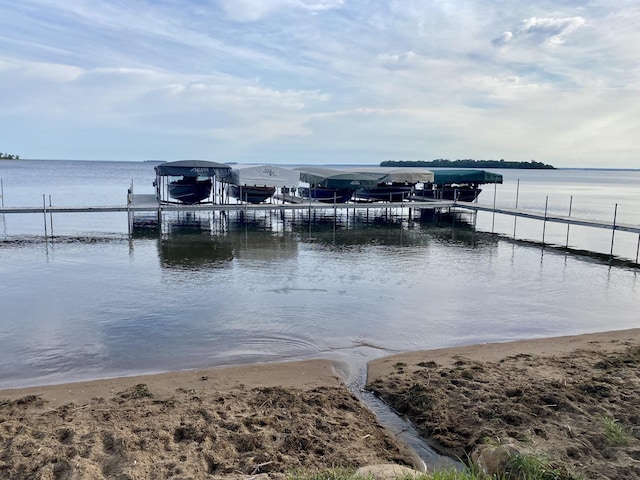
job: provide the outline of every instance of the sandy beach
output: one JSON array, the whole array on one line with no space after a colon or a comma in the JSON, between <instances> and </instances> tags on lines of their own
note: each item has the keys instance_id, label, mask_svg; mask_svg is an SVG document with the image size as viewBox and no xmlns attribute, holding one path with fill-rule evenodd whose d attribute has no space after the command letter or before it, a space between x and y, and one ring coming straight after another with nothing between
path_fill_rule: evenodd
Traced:
<instances>
[{"instance_id":1,"label":"sandy beach","mask_svg":"<svg viewBox=\"0 0 640 480\"><path fill-rule=\"evenodd\" d=\"M343 384L340 364L327 360L310 361L242 366L0 391L0 479L42 478L53 479L237 478L264 473L275 479L296 470L317 471L329 468L391 463L415 467L415 458ZM412 419L422 435L442 452L462 459L484 444L508 442L520 451L541 453L563 467L589 478L640 478L640 329L575 336L470 346L402 354L373 361L369 364L368 387L400 413ZM626 437L614 445L607 434L607 422L620 426Z\"/></svg>"}]
</instances>

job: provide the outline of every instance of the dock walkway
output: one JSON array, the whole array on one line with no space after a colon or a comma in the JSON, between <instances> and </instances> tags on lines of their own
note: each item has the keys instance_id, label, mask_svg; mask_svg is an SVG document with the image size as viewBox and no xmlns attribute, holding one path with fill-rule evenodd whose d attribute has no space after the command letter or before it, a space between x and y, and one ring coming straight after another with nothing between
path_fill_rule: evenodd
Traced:
<instances>
[{"instance_id":1,"label":"dock walkway","mask_svg":"<svg viewBox=\"0 0 640 480\"><path fill-rule=\"evenodd\" d=\"M575 217L545 214L546 213L510 208L504 208L476 203L444 200L434 201L386 202L342 203L334 204L305 200L298 197L277 197L273 199L278 203L247 204L243 203L215 204L210 203L190 205L174 203L159 203L155 195L144 195L139 194L131 196L129 203L125 205L99 206L58 206L46 205L34 207L0 207L0 214L57 213L145 212L214 211L239 211L294 210L313 210L394 209L450 209L486 212L542 221L621 231L640 234L640 225L617 223L610 221L583 219Z\"/></svg>"},{"instance_id":2,"label":"dock walkway","mask_svg":"<svg viewBox=\"0 0 640 480\"><path fill-rule=\"evenodd\" d=\"M322 211L333 210L335 215L339 211L396 209L402 215L408 214L411 219L412 212L428 210L432 211L445 210L452 211L483 212L557 223L609 230L612 230L612 252L613 250L613 237L617 231L638 234L638 249L640 253L640 225L616 223L615 215L613 221L585 219L569 216L551 215L546 212L540 212L498 207L476 203L444 200L434 200L390 202L339 203L334 204L318 202L291 196L275 196L271 203L252 204L242 203L212 203L189 205L174 203L160 203L154 195L128 194L127 205L101 206L53 206L44 204L38 207L0 207L0 214L18 214L39 213L49 215L56 213L77 213L128 212L130 224L133 216L137 213L157 213L159 221L164 212L238 212L278 210L283 211Z\"/></svg>"},{"instance_id":3,"label":"dock walkway","mask_svg":"<svg viewBox=\"0 0 640 480\"><path fill-rule=\"evenodd\" d=\"M526 218L543 221L596 228L623 231L640 234L640 225L624 224L598 220L582 219L568 216L552 215L539 212L507 208L502 208L466 202L456 202L454 207L499 214L508 215L521 218Z\"/></svg>"}]
</instances>

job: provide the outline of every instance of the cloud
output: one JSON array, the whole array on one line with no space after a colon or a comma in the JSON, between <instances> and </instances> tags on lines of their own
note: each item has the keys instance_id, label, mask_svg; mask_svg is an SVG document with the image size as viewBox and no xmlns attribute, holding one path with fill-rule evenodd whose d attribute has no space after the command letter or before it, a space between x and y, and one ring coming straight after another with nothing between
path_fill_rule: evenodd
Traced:
<instances>
[{"instance_id":1,"label":"cloud","mask_svg":"<svg viewBox=\"0 0 640 480\"><path fill-rule=\"evenodd\" d=\"M349 152L349 159L361 158L368 163L397 156L429 158L465 156L519 158L518 152L544 151L549 162L574 156L576 163L607 156L607 142L594 143L601 133L626 149L625 161L637 161L637 114L640 71L637 67L640 7L614 6L599 0L576 6L576 0L545 0L538 4L502 5L461 0L396 0L367 3L342 0L139 0L132 2L97 0L25 0L6 4L0 17L0 91L4 91L0 115L6 127L7 149L28 157L54 155L51 139L72 158L102 157L131 158L131 151L154 158L182 156L187 146L194 157L200 152L225 151L231 161L238 152L276 160L326 157L326 152ZM573 151L557 134L571 126ZM544 159L528 152L521 157ZM564 43L572 48L555 48Z\"/></svg>"},{"instance_id":2,"label":"cloud","mask_svg":"<svg viewBox=\"0 0 640 480\"><path fill-rule=\"evenodd\" d=\"M309 131L305 124L310 116L309 112L330 99L329 95L314 90L278 89L265 86L255 79L244 79L224 74L189 75L137 68L106 68L86 69L33 62L18 65L8 62L0 62L0 70L9 69L13 84L27 88L31 93L15 101L10 99L5 102L5 113L9 109L16 115L22 116L37 113L41 121L52 120L68 127L83 128L104 127L116 125L123 130L153 132L157 135L195 134L218 138L227 141L243 141L247 143L282 137L309 135Z\"/></svg>"},{"instance_id":3,"label":"cloud","mask_svg":"<svg viewBox=\"0 0 640 480\"><path fill-rule=\"evenodd\" d=\"M495 46L500 46L505 45L511 41L513 37L513 33L509 31L505 31L501 36L496 38L492 40L492 44Z\"/></svg>"},{"instance_id":4,"label":"cloud","mask_svg":"<svg viewBox=\"0 0 640 480\"><path fill-rule=\"evenodd\" d=\"M222 0L222 5L225 11L232 19L242 22L251 22L260 20L278 11L289 9L302 10L312 13L316 13L340 7L344 4L344 0Z\"/></svg>"},{"instance_id":5,"label":"cloud","mask_svg":"<svg viewBox=\"0 0 640 480\"><path fill-rule=\"evenodd\" d=\"M383 67L389 69L389 70L404 69L410 68L423 61L423 59L413 51L409 51L399 54L388 54L386 53L378 55L378 60Z\"/></svg>"},{"instance_id":6,"label":"cloud","mask_svg":"<svg viewBox=\"0 0 640 480\"><path fill-rule=\"evenodd\" d=\"M556 45L564 43L566 37L582 26L586 25L586 19L580 16L565 18L540 18L534 17L524 20L512 31L506 31L500 36L491 41L494 46L502 46L514 41L524 40L539 44L545 44Z\"/></svg>"}]
</instances>

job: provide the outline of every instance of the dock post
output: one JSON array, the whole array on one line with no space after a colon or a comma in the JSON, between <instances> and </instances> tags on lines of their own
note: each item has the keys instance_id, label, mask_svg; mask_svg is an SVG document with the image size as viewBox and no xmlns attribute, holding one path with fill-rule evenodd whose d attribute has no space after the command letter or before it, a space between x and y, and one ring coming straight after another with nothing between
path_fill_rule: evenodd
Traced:
<instances>
[{"instance_id":1,"label":"dock post","mask_svg":"<svg viewBox=\"0 0 640 480\"><path fill-rule=\"evenodd\" d=\"M548 201L548 196L546 196L545 205L544 218L543 223L542 242L543 246L545 243L546 223L547 221Z\"/></svg>"},{"instance_id":2,"label":"dock post","mask_svg":"<svg viewBox=\"0 0 640 480\"><path fill-rule=\"evenodd\" d=\"M0 179L0 199L1 205L4 209L4 196L3 185L3 181L1 177Z\"/></svg>"},{"instance_id":3,"label":"dock post","mask_svg":"<svg viewBox=\"0 0 640 480\"><path fill-rule=\"evenodd\" d=\"M128 231L128 235L131 236L133 231L133 219L132 214L131 207L133 192L133 181L132 179L132 183L127 193L127 209Z\"/></svg>"},{"instance_id":4,"label":"dock post","mask_svg":"<svg viewBox=\"0 0 640 480\"><path fill-rule=\"evenodd\" d=\"M516 195L515 206L516 211L518 207L519 195L519 177L517 181ZM515 240L516 235L517 215L514 215L514 222L513 239ZM476 203L477 201L477 196L476 198Z\"/></svg>"},{"instance_id":5,"label":"dock post","mask_svg":"<svg viewBox=\"0 0 640 480\"><path fill-rule=\"evenodd\" d=\"M53 239L54 234L52 212L51 210L49 211L50 225L51 235ZM51 195L49 195L49 207L52 207Z\"/></svg>"},{"instance_id":6,"label":"dock post","mask_svg":"<svg viewBox=\"0 0 640 480\"><path fill-rule=\"evenodd\" d=\"M495 221L496 209L496 202L497 188L495 182L494 185L494 190L493 207L492 226L492 235L494 232Z\"/></svg>"},{"instance_id":7,"label":"dock post","mask_svg":"<svg viewBox=\"0 0 640 480\"><path fill-rule=\"evenodd\" d=\"M640 235L639 233L638 240L638 241L636 253L635 263L638 264L639 257L640 251Z\"/></svg>"},{"instance_id":8,"label":"dock post","mask_svg":"<svg viewBox=\"0 0 640 480\"><path fill-rule=\"evenodd\" d=\"M617 208L618 204L616 202L614 210L614 215L612 227L611 247L610 250L610 257L613 258L614 241L616 226Z\"/></svg>"},{"instance_id":9,"label":"dock post","mask_svg":"<svg viewBox=\"0 0 640 480\"><path fill-rule=\"evenodd\" d=\"M46 212L47 214L46 207L46 197L44 193L43 196L43 212L44 222L44 226L45 240L48 236L47 225L47 219Z\"/></svg>"},{"instance_id":10,"label":"dock post","mask_svg":"<svg viewBox=\"0 0 640 480\"><path fill-rule=\"evenodd\" d=\"M568 248L569 239L569 235L570 227L571 223L569 221L567 224L567 230L566 239L565 248ZM570 197L570 202L568 216L570 219L572 212L572 202L573 196Z\"/></svg>"}]
</instances>

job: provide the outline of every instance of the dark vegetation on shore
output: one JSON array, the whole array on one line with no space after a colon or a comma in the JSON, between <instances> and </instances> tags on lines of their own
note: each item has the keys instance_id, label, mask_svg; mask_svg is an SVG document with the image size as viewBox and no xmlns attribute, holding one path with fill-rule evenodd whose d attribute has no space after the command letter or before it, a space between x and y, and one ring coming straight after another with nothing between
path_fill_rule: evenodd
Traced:
<instances>
[{"instance_id":1,"label":"dark vegetation on shore","mask_svg":"<svg viewBox=\"0 0 640 480\"><path fill-rule=\"evenodd\" d=\"M528 162L522 161L488 160L460 159L452 161L447 159L438 159L430 161L421 160L413 161L396 161L390 160L381 162L380 167L434 167L457 168L501 168L524 169L555 169L553 165L546 164L532 160Z\"/></svg>"},{"instance_id":2,"label":"dark vegetation on shore","mask_svg":"<svg viewBox=\"0 0 640 480\"><path fill-rule=\"evenodd\" d=\"M20 158L19 155L12 154L6 153L0 153L0 160L4 159L7 160L16 160Z\"/></svg>"},{"instance_id":3,"label":"dark vegetation on shore","mask_svg":"<svg viewBox=\"0 0 640 480\"><path fill-rule=\"evenodd\" d=\"M471 458L475 452L499 447L511 457L544 458L549 475L538 477L507 475L499 478L540 478L558 480L593 479L625 480L640 479L640 401L640 345L630 345L620 352L605 353L587 349L553 357L523 354L507 357L497 362L481 362L459 357L453 365L440 365L432 361L421 362L416 365L396 362L394 374L376 380L368 387L397 411L411 420L425 438L429 438L441 451L462 459ZM504 474L514 467L496 466Z\"/></svg>"}]
</instances>

